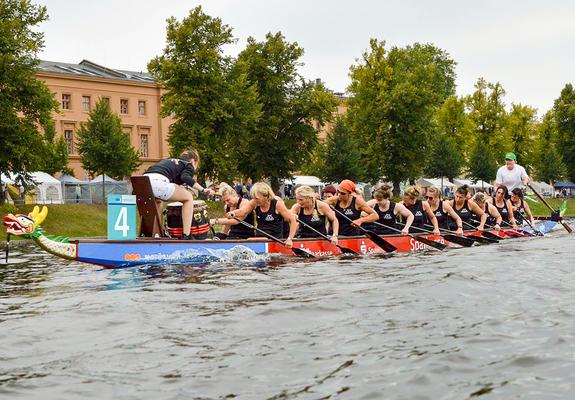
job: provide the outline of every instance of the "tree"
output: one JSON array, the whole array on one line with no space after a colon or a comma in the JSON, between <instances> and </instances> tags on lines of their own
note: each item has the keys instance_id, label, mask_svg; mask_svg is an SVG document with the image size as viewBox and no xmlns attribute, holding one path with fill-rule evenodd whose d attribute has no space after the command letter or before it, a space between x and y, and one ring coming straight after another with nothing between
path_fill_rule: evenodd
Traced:
<instances>
[{"instance_id":1,"label":"tree","mask_svg":"<svg viewBox=\"0 0 575 400\"><path fill-rule=\"evenodd\" d=\"M350 134L350 130L343 119L339 118L336 122L332 131L327 134L326 141L318 147L318 166L314 173L324 181L329 182L339 182L344 179L350 179L357 182L363 178L362 158L357 145L354 139Z\"/></svg>"},{"instance_id":2,"label":"tree","mask_svg":"<svg viewBox=\"0 0 575 400\"><path fill-rule=\"evenodd\" d=\"M236 139L242 132L252 129L260 116L260 107L257 101L257 93L240 69L234 67L233 59L223 56L223 47L235 42L232 33L232 29L218 18L213 18L203 13L202 9L199 5L191 11L189 15L180 22L173 18L167 20L167 44L162 55L154 58L148 65L149 70L159 84L165 88L166 92L162 97L162 116L173 116L175 122L171 125L168 140L173 156L190 147L194 147L200 152L201 158L199 178L207 176L223 178L228 178L236 175L237 147Z\"/></svg>"},{"instance_id":3,"label":"tree","mask_svg":"<svg viewBox=\"0 0 575 400\"><path fill-rule=\"evenodd\" d=\"M505 129L507 132L505 136L510 140L511 144L510 148L516 155L520 164L525 167L529 174L533 163L533 156L537 124L536 117L536 110L531 107L518 104L512 104L512 108L507 117L507 121Z\"/></svg>"},{"instance_id":4,"label":"tree","mask_svg":"<svg viewBox=\"0 0 575 400\"><path fill-rule=\"evenodd\" d=\"M238 56L237 64L245 73L249 83L256 88L258 101L261 105L262 113L258 124L245 132L240 138L242 144L238 158L244 161L239 167L242 174L256 180L265 177L270 178L273 189L277 189L279 179L287 177L311 159L314 148L317 144L317 132L313 124L323 124L331 119L331 114L337 104L335 97L319 82L305 81L297 72L304 50L296 43L288 43L281 33L272 34L268 32L264 42L258 42L252 37L248 38L247 46Z\"/></svg>"},{"instance_id":5,"label":"tree","mask_svg":"<svg viewBox=\"0 0 575 400\"><path fill-rule=\"evenodd\" d=\"M490 181L494 179L496 175L498 167L497 163L493 155L489 150L489 145L482 140L477 139L470 155L470 159L468 165L468 174L471 179L475 181L481 180L486 181Z\"/></svg>"},{"instance_id":6,"label":"tree","mask_svg":"<svg viewBox=\"0 0 575 400\"><path fill-rule=\"evenodd\" d=\"M57 104L47 86L35 77L38 62L37 54L43 47L43 33L35 31L33 28L48 18L45 7L33 5L27 0L2 0L0 4L0 146L0 172L10 172L26 175L28 171L39 169L43 155L46 151L46 142L42 133L52 122L51 112L57 111Z\"/></svg>"},{"instance_id":7,"label":"tree","mask_svg":"<svg viewBox=\"0 0 575 400\"><path fill-rule=\"evenodd\" d=\"M41 155L38 169L52 175L58 172L66 173L72 175L73 171L68 166L68 152L66 143L63 136L56 138L55 130L53 124L49 124L44 133L44 142L45 150Z\"/></svg>"},{"instance_id":8,"label":"tree","mask_svg":"<svg viewBox=\"0 0 575 400\"><path fill-rule=\"evenodd\" d=\"M120 117L112 112L107 101L101 99L90 113L87 122L81 125L77 135L78 141L77 148L84 169L95 175L107 175L116 179L121 179L135 171L141 163L138 152L131 146L129 136L123 132ZM105 182L103 176L103 200L105 191Z\"/></svg>"},{"instance_id":9,"label":"tree","mask_svg":"<svg viewBox=\"0 0 575 400\"><path fill-rule=\"evenodd\" d=\"M555 100L553 109L555 122L557 131L557 139L558 149L562 156L566 169L567 176L571 181L575 181L575 92L572 84L566 84L562 90L559 98Z\"/></svg>"},{"instance_id":10,"label":"tree","mask_svg":"<svg viewBox=\"0 0 575 400\"><path fill-rule=\"evenodd\" d=\"M468 115L472 123L472 136L474 141L478 140L484 143L485 147L490 153L499 155L497 161L503 161L504 154L508 144L504 134L504 128L507 116L503 99L505 92L500 83L488 83L481 77L475 85L476 91L466 99L468 112Z\"/></svg>"},{"instance_id":11,"label":"tree","mask_svg":"<svg viewBox=\"0 0 575 400\"><path fill-rule=\"evenodd\" d=\"M460 174L464 163L463 157L455 144L455 140L449 137L445 134L440 134L435 137L432 146L431 152L425 172L427 176L434 178L440 178L447 177L451 181Z\"/></svg>"},{"instance_id":12,"label":"tree","mask_svg":"<svg viewBox=\"0 0 575 400\"><path fill-rule=\"evenodd\" d=\"M438 133L446 135L450 140L464 160L466 159L471 145L472 135L469 134L472 132L472 125L470 120L465 111L466 99L455 96L449 96L437 111L434 118Z\"/></svg>"},{"instance_id":13,"label":"tree","mask_svg":"<svg viewBox=\"0 0 575 400\"><path fill-rule=\"evenodd\" d=\"M369 176L383 176L394 183L394 195L399 195L399 185L401 181L418 177L423 169L433 130L433 117L437 109L455 90L455 81L454 62L446 52L429 44L416 44L402 48L392 47L388 54L385 49L385 42L372 39L370 43L370 50L365 52L359 64L351 67L352 82L348 90L354 95L350 100L349 118L352 123L352 129L361 142Z\"/></svg>"},{"instance_id":14,"label":"tree","mask_svg":"<svg viewBox=\"0 0 575 400\"><path fill-rule=\"evenodd\" d=\"M561 179L565 173L565 167L561 155L557 149L557 129L555 124L553 111L549 111L544 115L542 120L538 127L538 137L533 158L535 171L534 175L539 180L547 182L551 184Z\"/></svg>"}]
</instances>

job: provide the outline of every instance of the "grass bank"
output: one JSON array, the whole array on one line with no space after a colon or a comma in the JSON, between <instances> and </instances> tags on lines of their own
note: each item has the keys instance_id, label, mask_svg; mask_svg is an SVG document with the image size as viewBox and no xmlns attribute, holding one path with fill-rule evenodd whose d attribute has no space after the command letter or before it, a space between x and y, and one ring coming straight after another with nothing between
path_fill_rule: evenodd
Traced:
<instances>
[{"instance_id":1,"label":"grass bank","mask_svg":"<svg viewBox=\"0 0 575 400\"><path fill-rule=\"evenodd\" d=\"M57 235L72 237L105 237L107 233L107 213L105 205L66 204L62 205L48 205L48 216L42 225L47 233ZM9 213L17 213L26 214L32 211L33 205L24 205L16 207L12 205L4 205L0 207L0 218ZM211 218L218 218L224 215L222 202L207 202L209 209L209 214ZM534 214L548 216L550 214L544 204L529 201L530 206ZM568 208L565 216L575 217L575 199L568 199ZM564 199L548 199L548 202L554 207L559 207ZM6 234L4 227L0 228L0 240L5 240ZM294 201L289 201L288 206L292 205Z\"/></svg>"}]
</instances>

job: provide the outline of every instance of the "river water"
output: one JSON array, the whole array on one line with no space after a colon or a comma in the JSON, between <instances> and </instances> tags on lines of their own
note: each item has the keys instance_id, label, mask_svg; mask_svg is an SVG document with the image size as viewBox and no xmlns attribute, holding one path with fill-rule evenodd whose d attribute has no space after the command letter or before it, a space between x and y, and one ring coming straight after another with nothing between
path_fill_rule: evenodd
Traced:
<instances>
[{"instance_id":1,"label":"river water","mask_svg":"<svg viewBox=\"0 0 575 400\"><path fill-rule=\"evenodd\" d=\"M13 249L9 263L0 265L0 398L11 399L470 399L575 399L575 237L557 231L551 238L507 240L495 245L379 258L368 257L312 262L276 262L251 266L215 265L203 268L176 266L106 270L90 265L60 261L29 244Z\"/></svg>"}]
</instances>

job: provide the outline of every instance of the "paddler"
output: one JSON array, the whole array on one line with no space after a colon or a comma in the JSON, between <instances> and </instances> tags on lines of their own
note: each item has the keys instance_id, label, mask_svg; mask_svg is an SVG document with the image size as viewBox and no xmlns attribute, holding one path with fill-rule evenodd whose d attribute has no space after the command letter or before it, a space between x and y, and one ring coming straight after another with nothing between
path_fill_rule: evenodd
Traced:
<instances>
[{"instance_id":1,"label":"paddler","mask_svg":"<svg viewBox=\"0 0 575 400\"><path fill-rule=\"evenodd\" d=\"M511 197L510 199L514 217L517 223L522 223L525 219L526 216L529 220L532 226L535 226L535 221L533 215L527 202L523 198L523 192L520 188L516 188L511 191Z\"/></svg>"},{"instance_id":2,"label":"paddler","mask_svg":"<svg viewBox=\"0 0 575 400\"><path fill-rule=\"evenodd\" d=\"M381 225L374 224L370 224L366 227L378 234L396 234L399 229L403 235L407 235L414 218L413 214L402 204L391 201L391 185L383 184L375 188L373 195L374 198L367 202L368 206L372 207L378 215L378 219L376 222ZM401 215L406 222L403 228L397 225L398 216Z\"/></svg>"},{"instance_id":3,"label":"paddler","mask_svg":"<svg viewBox=\"0 0 575 400\"><path fill-rule=\"evenodd\" d=\"M427 201L423 201L419 198L421 194L421 190L413 185L405 189L400 204L403 204L414 216L414 221L410 230L410 233L419 233L423 230L428 230L424 226L429 222L433 227L433 234L440 235L440 232L437 219ZM413 229L418 228L420 229Z\"/></svg>"},{"instance_id":4,"label":"paddler","mask_svg":"<svg viewBox=\"0 0 575 400\"><path fill-rule=\"evenodd\" d=\"M238 222L237 220L229 218L218 218L211 220L211 225L223 225L222 230L216 235L220 239L247 239L256 236L254 230ZM249 200L243 198L238 195L236 189L227 184L221 183L218 193L224 204L224 211L227 213L239 209L242 204L249 202ZM248 214L242 220L254 226L254 213L252 212Z\"/></svg>"},{"instance_id":5,"label":"paddler","mask_svg":"<svg viewBox=\"0 0 575 400\"><path fill-rule=\"evenodd\" d=\"M257 228L277 238L283 238L283 231L284 221L288 221L289 225L289 232L284 244L288 247L293 247L293 239L296 235L298 226L295 215L288 210L283 200L274 194L272 188L267 184L263 182L257 182L252 187L250 191L252 199L242 204L240 208L236 210L228 212L226 217L231 218L236 217L240 219L244 218L249 214L255 211L255 222Z\"/></svg>"},{"instance_id":6,"label":"paddler","mask_svg":"<svg viewBox=\"0 0 575 400\"><path fill-rule=\"evenodd\" d=\"M338 244L339 221L336 217L335 212L324 202L317 199L317 193L311 187L303 185L296 188L295 193L296 202L292 207L290 211L297 216L299 220L324 235L328 235L327 222L332 226L330 240L334 245ZM298 238L309 238L320 237L317 233L307 227L303 224L299 224Z\"/></svg>"},{"instance_id":7,"label":"paddler","mask_svg":"<svg viewBox=\"0 0 575 400\"><path fill-rule=\"evenodd\" d=\"M338 194L324 201L329 205L334 207L337 212L335 213L339 223L339 232L340 236L358 236L363 235L358 227L364 223L375 222L378 218L377 213L367 204L363 198L356 195L356 186L354 182L345 178L339 183ZM362 211L366 213L362 218ZM348 218L344 218L341 214L345 215Z\"/></svg>"},{"instance_id":8,"label":"paddler","mask_svg":"<svg viewBox=\"0 0 575 400\"><path fill-rule=\"evenodd\" d=\"M454 200L450 200L450 204L460 218L464 225L467 224L471 224L471 220L474 214L480 218L480 222L476 229L483 232L487 218L487 214L473 200L469 198L469 187L466 185L461 185L456 191ZM464 226L464 228L468 228L468 226Z\"/></svg>"},{"instance_id":9,"label":"paddler","mask_svg":"<svg viewBox=\"0 0 575 400\"><path fill-rule=\"evenodd\" d=\"M426 198L429 205L438 222L439 229L450 230L450 219L454 221L456 228L456 234L463 235L463 228L461 219L457 213L453 209L449 201L443 200L441 191L436 186L432 185L426 189Z\"/></svg>"},{"instance_id":10,"label":"paddler","mask_svg":"<svg viewBox=\"0 0 575 400\"><path fill-rule=\"evenodd\" d=\"M149 178L153 193L157 200L175 202L177 201L182 203L182 216L183 234L182 239L187 240L193 239L191 231L193 212L193 195L184 185L204 193L213 194L212 190L202 187L196 180L195 176L199 166L200 158L198 152L194 149L184 151L178 158L164 159L148 168L143 174Z\"/></svg>"},{"instance_id":11,"label":"paddler","mask_svg":"<svg viewBox=\"0 0 575 400\"><path fill-rule=\"evenodd\" d=\"M502 218L501 215L495 206L489 202L487 197L485 193L481 192L476 192L472 198L475 203L488 215L488 224L493 226L494 229L499 230L501 229ZM472 217L472 225L477 226L479 225L480 217L474 214Z\"/></svg>"},{"instance_id":12,"label":"paddler","mask_svg":"<svg viewBox=\"0 0 575 400\"><path fill-rule=\"evenodd\" d=\"M507 187L504 185L500 185L496 190L494 199L493 200L493 204L501 215L503 222L511 225L515 229L517 228L516 221L513 214L513 210L511 202L509 199L509 195Z\"/></svg>"}]
</instances>

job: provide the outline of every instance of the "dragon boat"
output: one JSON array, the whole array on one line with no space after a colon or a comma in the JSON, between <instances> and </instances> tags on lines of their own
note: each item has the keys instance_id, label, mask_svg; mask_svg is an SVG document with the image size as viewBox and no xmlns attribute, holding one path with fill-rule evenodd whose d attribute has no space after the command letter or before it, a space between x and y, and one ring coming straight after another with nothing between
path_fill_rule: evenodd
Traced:
<instances>
[{"instance_id":1,"label":"dragon boat","mask_svg":"<svg viewBox=\"0 0 575 400\"><path fill-rule=\"evenodd\" d=\"M294 255L291 250L279 243L265 239L243 240L182 240L167 238L152 238L148 237L122 241L99 239L70 239L57 236L47 236L41 226L48 213L48 209L44 206L41 211L37 205L30 214L10 214L4 217L3 222L7 230L8 238L12 235L34 240L45 251L64 259L99 265L108 268L117 268L144 265L193 264L205 264L211 262L246 260L254 260L267 255ZM430 248L416 239L422 237L444 244L448 247L461 247L445 239L450 235L440 236L423 234L410 236L394 235L386 235L380 236L397 248L396 252L412 252ZM326 239L294 239L294 247L303 249L317 257L328 257L341 254L341 250ZM341 237L338 244L360 254L375 254L385 252L367 237ZM490 236L499 238L531 236L527 231L516 231L512 229L505 229L498 231L487 231ZM553 229L557 222L552 221L542 221L533 228L544 234ZM487 232L468 231L465 236L481 238Z\"/></svg>"}]
</instances>

